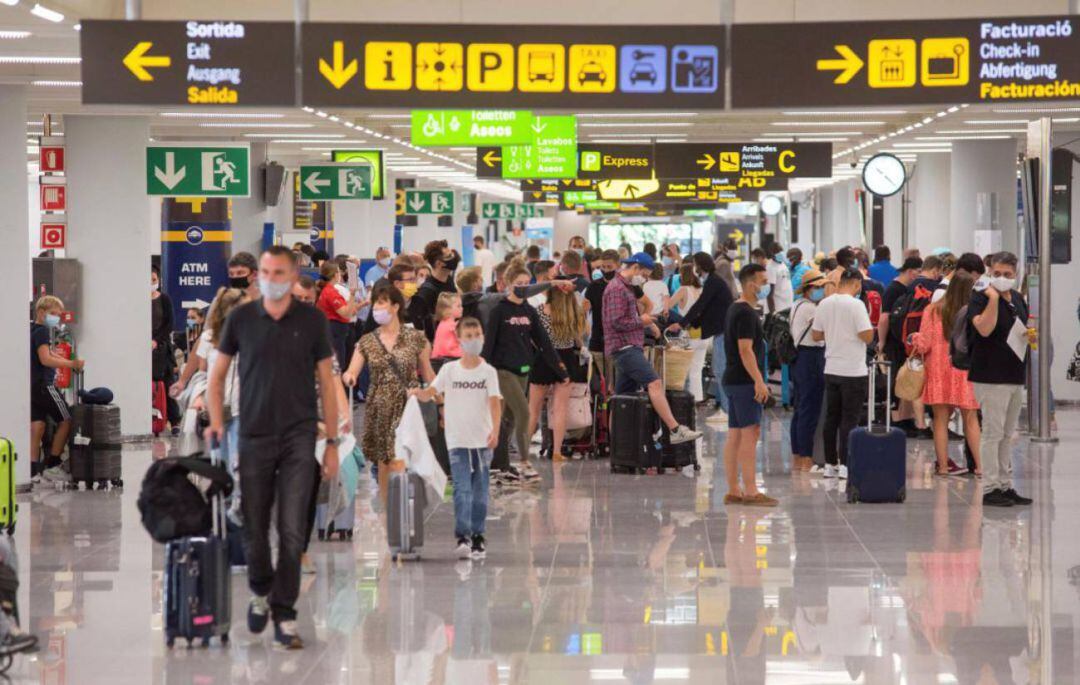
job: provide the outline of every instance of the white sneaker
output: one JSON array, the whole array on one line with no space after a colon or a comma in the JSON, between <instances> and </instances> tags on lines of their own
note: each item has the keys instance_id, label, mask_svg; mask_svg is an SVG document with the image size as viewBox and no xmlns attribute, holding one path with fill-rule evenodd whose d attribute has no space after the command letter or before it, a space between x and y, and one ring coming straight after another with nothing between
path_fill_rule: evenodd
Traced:
<instances>
[{"instance_id":1,"label":"white sneaker","mask_svg":"<svg viewBox=\"0 0 1080 685\"><path fill-rule=\"evenodd\" d=\"M838 477L838 468L833 465L826 465L824 471L824 478L830 479Z\"/></svg>"},{"instance_id":2,"label":"white sneaker","mask_svg":"<svg viewBox=\"0 0 1080 685\"><path fill-rule=\"evenodd\" d=\"M702 432L690 429L686 426L679 424L674 430L670 431L669 438L670 444L674 445L693 441L702 437Z\"/></svg>"},{"instance_id":3,"label":"white sneaker","mask_svg":"<svg viewBox=\"0 0 1080 685\"><path fill-rule=\"evenodd\" d=\"M821 476L824 472L824 467L818 464L814 464L808 473L815 476Z\"/></svg>"},{"instance_id":4,"label":"white sneaker","mask_svg":"<svg viewBox=\"0 0 1080 685\"><path fill-rule=\"evenodd\" d=\"M531 464L532 463L525 462L518 468L522 478L526 481L531 481L540 480L541 476Z\"/></svg>"},{"instance_id":5,"label":"white sneaker","mask_svg":"<svg viewBox=\"0 0 1080 685\"><path fill-rule=\"evenodd\" d=\"M41 475L42 480L55 483L59 482L63 483L70 482L71 478L70 474L65 470L62 465L57 465L43 471Z\"/></svg>"},{"instance_id":6,"label":"white sneaker","mask_svg":"<svg viewBox=\"0 0 1080 685\"><path fill-rule=\"evenodd\" d=\"M728 422L728 416L722 409L717 411L705 419L707 424L718 427L727 426Z\"/></svg>"},{"instance_id":7,"label":"white sneaker","mask_svg":"<svg viewBox=\"0 0 1080 685\"><path fill-rule=\"evenodd\" d=\"M848 469L845 464L838 467L838 478L845 481L848 477Z\"/></svg>"},{"instance_id":8,"label":"white sneaker","mask_svg":"<svg viewBox=\"0 0 1080 685\"><path fill-rule=\"evenodd\" d=\"M471 559L472 546L467 538L462 537L457 540L456 553L458 560L464 560Z\"/></svg>"}]
</instances>

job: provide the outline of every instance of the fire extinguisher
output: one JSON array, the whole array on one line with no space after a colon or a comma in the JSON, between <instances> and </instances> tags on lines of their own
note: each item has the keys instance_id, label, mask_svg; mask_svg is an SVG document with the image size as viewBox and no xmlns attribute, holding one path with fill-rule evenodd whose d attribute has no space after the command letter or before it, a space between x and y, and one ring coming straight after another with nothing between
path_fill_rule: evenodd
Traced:
<instances>
[{"instance_id":1,"label":"fire extinguisher","mask_svg":"<svg viewBox=\"0 0 1080 685\"><path fill-rule=\"evenodd\" d=\"M58 339L54 347L55 353L66 359L74 359L74 348L72 339L69 336L65 335ZM54 383L55 387L62 389L68 389L71 385L72 377L71 379L72 369L65 367L57 368Z\"/></svg>"}]
</instances>

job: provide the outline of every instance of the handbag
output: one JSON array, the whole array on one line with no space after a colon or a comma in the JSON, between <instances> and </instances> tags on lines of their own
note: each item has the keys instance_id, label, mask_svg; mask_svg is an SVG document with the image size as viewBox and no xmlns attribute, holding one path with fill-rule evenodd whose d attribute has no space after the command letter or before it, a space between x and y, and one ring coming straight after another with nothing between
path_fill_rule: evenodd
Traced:
<instances>
[{"instance_id":1,"label":"handbag","mask_svg":"<svg viewBox=\"0 0 1080 685\"><path fill-rule=\"evenodd\" d=\"M925 368L922 358L918 356L911 356L901 367L896 378L895 395L904 401L914 401L921 398L925 384Z\"/></svg>"}]
</instances>

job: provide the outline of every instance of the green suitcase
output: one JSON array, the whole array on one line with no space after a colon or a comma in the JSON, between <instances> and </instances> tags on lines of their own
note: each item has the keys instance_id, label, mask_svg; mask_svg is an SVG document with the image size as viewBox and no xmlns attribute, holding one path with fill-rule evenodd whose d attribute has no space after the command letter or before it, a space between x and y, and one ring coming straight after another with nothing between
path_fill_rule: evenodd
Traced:
<instances>
[{"instance_id":1,"label":"green suitcase","mask_svg":"<svg viewBox=\"0 0 1080 685\"><path fill-rule=\"evenodd\" d=\"M0 438L0 528L6 529L9 533L13 531L16 523L17 507L15 499L15 463L17 456L14 445L9 439Z\"/></svg>"}]
</instances>

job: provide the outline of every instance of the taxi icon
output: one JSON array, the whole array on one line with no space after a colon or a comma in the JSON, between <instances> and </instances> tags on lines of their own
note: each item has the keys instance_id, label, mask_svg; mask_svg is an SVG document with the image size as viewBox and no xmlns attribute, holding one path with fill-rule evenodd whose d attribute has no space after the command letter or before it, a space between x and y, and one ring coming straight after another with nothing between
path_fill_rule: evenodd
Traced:
<instances>
[{"instance_id":1,"label":"taxi icon","mask_svg":"<svg viewBox=\"0 0 1080 685\"><path fill-rule=\"evenodd\" d=\"M577 76L579 86L583 85L587 82L595 82L604 85L607 80L607 73L599 63L594 60L591 60L584 63L579 70Z\"/></svg>"}]
</instances>

